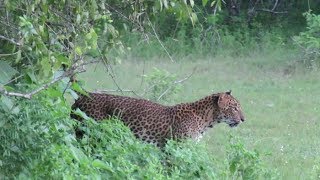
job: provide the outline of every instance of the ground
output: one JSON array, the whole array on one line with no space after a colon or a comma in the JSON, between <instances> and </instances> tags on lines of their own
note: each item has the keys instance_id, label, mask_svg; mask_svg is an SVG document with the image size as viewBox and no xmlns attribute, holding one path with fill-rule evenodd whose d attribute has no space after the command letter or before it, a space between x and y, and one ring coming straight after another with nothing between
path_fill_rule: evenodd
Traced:
<instances>
[{"instance_id":1,"label":"ground","mask_svg":"<svg viewBox=\"0 0 320 180\"><path fill-rule=\"evenodd\" d=\"M246 58L214 58L183 60L173 63L165 59L158 59L145 62L137 60L123 60L121 64L113 66L117 81L121 88L134 90L142 92L141 83L141 76L143 72L148 73L155 67L168 70L182 78L188 75L194 67L198 67L193 76L184 83L182 90L173 103L187 102L199 99L214 92L232 90L234 96L241 102L247 121L236 128L230 128L223 124L218 125L207 133L201 143L207 143L210 151L217 160L222 161L227 157L224 151L228 135L231 134L241 138L248 149L256 149L262 153L271 153L264 160L268 166L277 168L281 176L285 179L303 179L310 176L314 165L320 162L320 85L319 80L320 72L308 70L304 68L291 66L294 59L283 60L279 58L262 57L257 55L256 57ZM93 66L78 78L85 80L86 84L85 88L89 90L100 89L116 89L113 81L102 66ZM126 95L134 96L134 94L126 93Z\"/></svg>"}]
</instances>

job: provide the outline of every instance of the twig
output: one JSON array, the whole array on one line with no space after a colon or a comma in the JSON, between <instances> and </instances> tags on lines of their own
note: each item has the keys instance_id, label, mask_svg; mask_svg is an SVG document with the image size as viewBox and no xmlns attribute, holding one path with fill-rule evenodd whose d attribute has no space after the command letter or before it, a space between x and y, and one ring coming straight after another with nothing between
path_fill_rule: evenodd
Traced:
<instances>
[{"instance_id":1,"label":"twig","mask_svg":"<svg viewBox=\"0 0 320 180\"><path fill-rule=\"evenodd\" d=\"M256 11L268 12L274 14L285 14L289 12L287 11L285 11L279 12L267 9L256 9Z\"/></svg>"},{"instance_id":2,"label":"twig","mask_svg":"<svg viewBox=\"0 0 320 180\"><path fill-rule=\"evenodd\" d=\"M153 31L156 38L161 46L165 51L168 56L172 62L175 62L170 54L166 48L163 44L159 37L158 36L158 35L148 16L147 14L146 17Z\"/></svg>"},{"instance_id":3,"label":"twig","mask_svg":"<svg viewBox=\"0 0 320 180\"><path fill-rule=\"evenodd\" d=\"M276 8L278 4L278 0L276 0L276 1L271 11L274 11Z\"/></svg>"},{"instance_id":4,"label":"twig","mask_svg":"<svg viewBox=\"0 0 320 180\"><path fill-rule=\"evenodd\" d=\"M128 92L132 93L136 96L140 98L142 98L142 96L138 95L135 91L126 89L120 89L122 90L117 89L115 90L96 90L92 92L101 93L116 92Z\"/></svg>"},{"instance_id":5,"label":"twig","mask_svg":"<svg viewBox=\"0 0 320 180\"><path fill-rule=\"evenodd\" d=\"M158 102L173 86L174 85L181 83L189 79L194 73L196 69L197 68L194 68L191 74L184 78L179 80L174 81L171 86L166 89L157 99Z\"/></svg>"},{"instance_id":6,"label":"twig","mask_svg":"<svg viewBox=\"0 0 320 180\"><path fill-rule=\"evenodd\" d=\"M4 84L3 85L3 86L8 84L24 76L22 75L19 76L9 81Z\"/></svg>"},{"instance_id":7,"label":"twig","mask_svg":"<svg viewBox=\"0 0 320 180\"><path fill-rule=\"evenodd\" d=\"M111 78L114 83L119 91L120 93L121 91L122 95L124 95L122 91L122 90L118 84L115 79L113 70L111 66L110 67L109 63L105 63L107 62L107 60L104 56L99 48L97 48L99 53L100 54L102 58L102 62L105 67L107 70L108 74Z\"/></svg>"},{"instance_id":8,"label":"twig","mask_svg":"<svg viewBox=\"0 0 320 180\"><path fill-rule=\"evenodd\" d=\"M144 82L144 80L145 74L144 76L145 72L145 59L143 62L143 69L141 77L140 88L140 90Z\"/></svg>"},{"instance_id":9,"label":"twig","mask_svg":"<svg viewBox=\"0 0 320 180\"><path fill-rule=\"evenodd\" d=\"M8 41L13 44L18 45L16 46L20 46L23 44L16 42L13 38L11 39L6 37L2 35L0 35L0 39L2 39Z\"/></svg>"},{"instance_id":10,"label":"twig","mask_svg":"<svg viewBox=\"0 0 320 180\"><path fill-rule=\"evenodd\" d=\"M18 53L18 51L13 53L7 54L0 54L0 57L4 57L14 55Z\"/></svg>"}]
</instances>

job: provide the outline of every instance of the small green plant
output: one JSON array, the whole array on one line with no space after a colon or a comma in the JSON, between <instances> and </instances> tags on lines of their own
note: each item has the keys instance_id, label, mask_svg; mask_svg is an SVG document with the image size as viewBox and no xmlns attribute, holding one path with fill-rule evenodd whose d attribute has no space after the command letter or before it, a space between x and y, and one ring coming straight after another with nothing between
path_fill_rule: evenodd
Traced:
<instances>
[{"instance_id":1,"label":"small green plant","mask_svg":"<svg viewBox=\"0 0 320 180\"><path fill-rule=\"evenodd\" d=\"M304 15L306 19L307 23L307 30L294 37L294 40L297 45L301 48L303 56L304 63L309 66L309 67L314 69L319 67L320 59L320 33L319 35L320 29L320 15L313 14L310 12L305 12Z\"/></svg>"},{"instance_id":2,"label":"small green plant","mask_svg":"<svg viewBox=\"0 0 320 180\"><path fill-rule=\"evenodd\" d=\"M315 180L316 179L320 179L320 161L317 162L319 163L316 163L313 167L313 174L312 174Z\"/></svg>"},{"instance_id":3,"label":"small green plant","mask_svg":"<svg viewBox=\"0 0 320 180\"><path fill-rule=\"evenodd\" d=\"M170 140L167 144L164 151L165 155L165 161L164 159L165 164L164 168L170 178L175 179L217 179L218 175L218 167L215 162L214 156L209 153L205 144L201 143L195 144L195 141L187 140L182 142L178 142Z\"/></svg>"},{"instance_id":4,"label":"small green plant","mask_svg":"<svg viewBox=\"0 0 320 180\"><path fill-rule=\"evenodd\" d=\"M269 179L273 179L277 176L275 172L271 170L266 168L264 164L262 163L261 154L257 151L256 150L252 151L245 148L245 147L238 138L232 137L230 137L230 142L229 147L227 151L227 156L228 176L232 179L239 179L237 178L244 179L265 179L265 178Z\"/></svg>"},{"instance_id":5,"label":"small green plant","mask_svg":"<svg viewBox=\"0 0 320 180\"><path fill-rule=\"evenodd\" d=\"M146 85L147 83L147 88L146 90L148 94L147 97L153 101L157 101L161 100L163 101L170 102L170 101L174 95L179 93L181 89L181 84L177 83L176 80L176 75L172 74L165 70L157 69L159 68L154 68L152 72L150 74L146 75L145 74Z\"/></svg>"}]
</instances>

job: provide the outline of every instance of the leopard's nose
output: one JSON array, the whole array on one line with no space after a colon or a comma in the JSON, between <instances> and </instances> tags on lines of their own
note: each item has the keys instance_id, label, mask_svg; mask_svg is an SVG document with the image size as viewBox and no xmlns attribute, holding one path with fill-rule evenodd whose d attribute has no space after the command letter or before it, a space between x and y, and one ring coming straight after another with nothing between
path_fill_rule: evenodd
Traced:
<instances>
[{"instance_id":1,"label":"leopard's nose","mask_svg":"<svg viewBox=\"0 0 320 180\"><path fill-rule=\"evenodd\" d=\"M246 120L243 118L241 118L241 122L244 122Z\"/></svg>"}]
</instances>

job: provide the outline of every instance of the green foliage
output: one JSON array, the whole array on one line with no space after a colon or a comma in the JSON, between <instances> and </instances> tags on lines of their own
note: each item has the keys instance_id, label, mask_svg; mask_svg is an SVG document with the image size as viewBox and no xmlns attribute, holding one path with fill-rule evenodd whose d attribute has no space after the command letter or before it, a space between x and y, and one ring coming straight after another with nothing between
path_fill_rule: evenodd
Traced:
<instances>
[{"instance_id":1,"label":"green foliage","mask_svg":"<svg viewBox=\"0 0 320 180\"><path fill-rule=\"evenodd\" d=\"M181 89L181 84L180 84L176 82L177 78L175 74L172 74L165 70L160 69L156 68L153 68L153 71L146 75L144 75L145 77L146 85L147 83L148 98L153 101L159 101L160 99L167 102L172 101L175 95L178 94Z\"/></svg>"},{"instance_id":2,"label":"green foliage","mask_svg":"<svg viewBox=\"0 0 320 180\"><path fill-rule=\"evenodd\" d=\"M313 166L313 172L314 174L313 173L314 179L320 179L320 163L319 162Z\"/></svg>"},{"instance_id":3,"label":"green foliage","mask_svg":"<svg viewBox=\"0 0 320 180\"><path fill-rule=\"evenodd\" d=\"M209 153L206 148L206 145L202 144L195 144L192 140L181 142L176 142L171 140L167 144L164 153L166 153L165 168L168 173L172 179L217 179L219 176L219 170L217 165L215 162L215 156Z\"/></svg>"},{"instance_id":4,"label":"green foliage","mask_svg":"<svg viewBox=\"0 0 320 180\"><path fill-rule=\"evenodd\" d=\"M307 23L307 30L294 37L294 39L297 45L302 48L301 49L303 54L303 59L306 64L311 68L316 69L319 67L320 59L320 33L319 35L320 29L320 15L313 14L310 12L306 12L308 13L304 13Z\"/></svg>"},{"instance_id":5,"label":"green foliage","mask_svg":"<svg viewBox=\"0 0 320 180\"><path fill-rule=\"evenodd\" d=\"M155 177L158 179L216 179L227 174L232 174L229 169L222 169L216 165L215 156L209 153L204 144L196 144L192 141L177 142L173 141L169 141L166 147L162 150L150 144L147 144L135 138L130 129L117 119L109 119L98 123L91 119L86 117L82 124L76 124L74 120L69 119L70 108L64 102L54 98L50 101L46 97L50 93L43 93L37 99L29 100L20 100L18 106L21 110L16 113L9 113L0 107L0 123L1 127L0 132L1 138L0 155L0 175L1 179L18 178L24 179L29 178L71 179L88 178L128 179L132 178L137 179L151 179ZM252 163L257 157L248 156L253 153L241 146L241 152L229 154L230 163L237 159L240 153L248 153L243 156L251 158L249 161L243 160L237 160L241 167L252 168L259 168L256 163ZM85 131L83 139L76 140L73 128L78 127ZM261 171L251 171L247 170L245 174L250 175L253 173L261 173ZM237 166L237 171L240 171L240 166Z\"/></svg>"},{"instance_id":6,"label":"green foliage","mask_svg":"<svg viewBox=\"0 0 320 180\"><path fill-rule=\"evenodd\" d=\"M36 98L32 100L20 100L19 103L14 103L11 108L3 107L5 106L0 107L0 122L1 126L0 131L1 142L0 149L0 176L16 177L21 173L28 170L29 167L36 161L43 158L43 153L46 153L51 148L52 144L62 144L72 139L70 132L73 122L68 119L69 109L65 103L56 99ZM1 99L4 100L14 102L2 95ZM2 103L7 105L9 103Z\"/></svg>"},{"instance_id":7,"label":"green foliage","mask_svg":"<svg viewBox=\"0 0 320 180\"><path fill-rule=\"evenodd\" d=\"M230 145L230 146L227 152L228 159L227 162L229 169L229 176L237 179L239 178L242 179L276 179L276 172L266 168L264 164L262 163L261 154L257 151L251 151L245 148L243 144L237 139L235 138L231 138Z\"/></svg>"}]
</instances>

